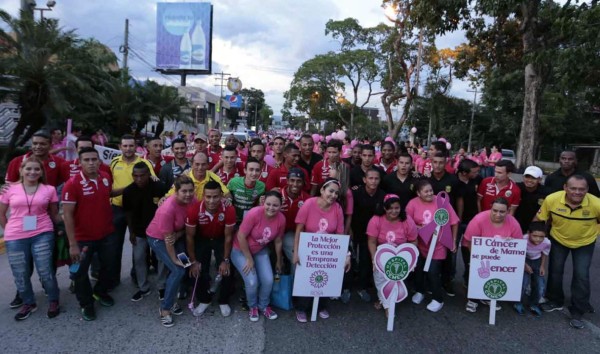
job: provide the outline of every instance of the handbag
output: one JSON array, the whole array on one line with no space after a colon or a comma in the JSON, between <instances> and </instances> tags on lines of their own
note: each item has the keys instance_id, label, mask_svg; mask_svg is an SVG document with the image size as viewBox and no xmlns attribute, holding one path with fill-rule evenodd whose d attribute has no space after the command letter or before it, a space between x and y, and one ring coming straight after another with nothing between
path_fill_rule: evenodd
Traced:
<instances>
[{"instance_id":1,"label":"handbag","mask_svg":"<svg viewBox=\"0 0 600 354\"><path fill-rule=\"evenodd\" d=\"M293 275L280 275L278 279L276 278L274 279L270 302L272 306L279 308L283 310L289 310L293 309L292 297L293 285Z\"/></svg>"}]
</instances>

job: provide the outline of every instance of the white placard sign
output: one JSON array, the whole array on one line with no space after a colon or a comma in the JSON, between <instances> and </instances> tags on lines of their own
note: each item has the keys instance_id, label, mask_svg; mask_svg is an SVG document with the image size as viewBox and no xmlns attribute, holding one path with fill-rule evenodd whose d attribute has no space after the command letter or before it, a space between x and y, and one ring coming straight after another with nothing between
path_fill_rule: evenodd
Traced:
<instances>
[{"instance_id":1,"label":"white placard sign","mask_svg":"<svg viewBox=\"0 0 600 354\"><path fill-rule=\"evenodd\" d=\"M522 288L527 241L522 239L512 239L473 237L471 245L471 255L468 294L468 299L478 299L491 300L490 325L495 323L495 301L520 301Z\"/></svg>"},{"instance_id":2,"label":"white placard sign","mask_svg":"<svg viewBox=\"0 0 600 354\"><path fill-rule=\"evenodd\" d=\"M340 296L344 274L344 266L348 251L349 235L339 235L308 233L301 233L300 236L298 253L300 262L296 267L294 279L293 295L303 297L336 297Z\"/></svg>"}]
</instances>

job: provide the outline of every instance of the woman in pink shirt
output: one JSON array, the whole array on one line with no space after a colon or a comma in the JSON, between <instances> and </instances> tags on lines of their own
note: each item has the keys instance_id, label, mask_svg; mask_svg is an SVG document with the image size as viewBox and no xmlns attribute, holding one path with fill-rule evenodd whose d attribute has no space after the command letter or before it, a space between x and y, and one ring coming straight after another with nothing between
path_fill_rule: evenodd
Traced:
<instances>
[{"instance_id":1,"label":"woman in pink shirt","mask_svg":"<svg viewBox=\"0 0 600 354\"><path fill-rule=\"evenodd\" d=\"M375 255L377 247L382 244L388 244L396 246L409 242L417 245L417 228L413 220L406 215L406 210L401 210L400 198L394 194L387 194L384 198L383 206L385 213L382 215L376 215L371 218L367 227L368 245L372 260L375 260ZM373 270L374 281L380 301L374 305L376 309L380 309L382 305L386 311L386 317L390 303L383 300L380 294L382 288L386 281L385 277L380 272Z\"/></svg>"},{"instance_id":2,"label":"woman in pink shirt","mask_svg":"<svg viewBox=\"0 0 600 354\"><path fill-rule=\"evenodd\" d=\"M243 219L237 235L234 239L233 248L231 254L231 260L241 275L244 281L250 321L255 322L259 320L259 310L267 319L274 320L279 316L269 306L273 282L273 272L270 261L267 245L274 241L276 256L276 272L280 273L282 266L282 254L283 236L285 232L286 220L284 215L280 212L282 201L281 193L274 191L270 191L265 194L264 205L252 208Z\"/></svg>"},{"instance_id":3,"label":"woman in pink shirt","mask_svg":"<svg viewBox=\"0 0 600 354\"><path fill-rule=\"evenodd\" d=\"M300 263L298 253L300 233L304 232L326 234L343 234L344 230L344 213L338 201L340 190L340 183L337 179L331 178L327 178L320 189L320 196L308 199L300 209L295 220L297 225L295 236L293 263L297 266L302 266ZM301 297L297 298L297 306L296 317L299 322L303 323L307 322L306 312L312 307L312 299L307 297ZM319 300L319 307L318 311L319 317L324 319L329 318L329 313L327 309L327 301L324 297ZM346 260L346 270L348 270L349 262L349 254Z\"/></svg>"},{"instance_id":4,"label":"woman in pink shirt","mask_svg":"<svg viewBox=\"0 0 600 354\"><path fill-rule=\"evenodd\" d=\"M419 260L415 269L415 282L416 292L412 298L412 303L419 304L424 300L425 286L426 279L432 294L432 301L428 304L427 309L434 312L441 310L443 306L443 292L441 274L442 265L447 255L447 248L438 241L435 247L429 270L428 272L424 272L424 268L430 245L430 243L425 244L420 237L417 244L420 252ZM438 207L436 202L431 183L427 180L421 180L416 184L417 197L411 200L406 207L406 214L411 217L419 228L433 222L433 218ZM448 205L449 220L448 222L451 226L453 240L453 244L456 245L459 219L452 206ZM456 248L450 251L456 252Z\"/></svg>"},{"instance_id":5,"label":"woman in pink shirt","mask_svg":"<svg viewBox=\"0 0 600 354\"><path fill-rule=\"evenodd\" d=\"M46 317L53 318L59 315L59 291L53 265L54 233L54 223L61 221L58 212L58 197L54 187L45 184L45 173L42 161L32 156L23 161L20 168L20 181L11 185L0 197L0 225L4 230L4 237L8 255L8 259L18 293L23 300L23 305L20 310L15 316L15 320L26 320L37 308L31 282L32 268L33 262L48 297L49 305ZM10 207L10 218L5 214Z\"/></svg>"},{"instance_id":6,"label":"woman in pink shirt","mask_svg":"<svg viewBox=\"0 0 600 354\"><path fill-rule=\"evenodd\" d=\"M170 272L165 283L165 294L160 305L160 317L162 325L169 328L174 325L172 314L181 315L183 311L176 302L176 297L179 285L186 272L184 263L177 257L177 252L183 252L185 245L185 236L185 220L187 213L187 208L194 198L194 183L188 176L182 175L175 180L175 193L166 199L158 208L146 231L148 243L158 258Z\"/></svg>"},{"instance_id":7,"label":"woman in pink shirt","mask_svg":"<svg viewBox=\"0 0 600 354\"><path fill-rule=\"evenodd\" d=\"M495 169L496 163L502 159L502 154L498 150L498 149L495 145L491 147L491 152L488 157L484 160L486 161L487 177L493 177L495 174Z\"/></svg>"},{"instance_id":8,"label":"woman in pink shirt","mask_svg":"<svg viewBox=\"0 0 600 354\"><path fill-rule=\"evenodd\" d=\"M461 249L465 266L465 279L468 279L469 275L471 242L473 237L508 238L522 239L523 235L519 223L509 212L508 201L501 197L493 201L491 209L477 214L469 223L463 236L461 243ZM469 312L476 312L478 304L468 298L466 309ZM489 305L489 301L482 301L485 305ZM497 305L497 311L501 307Z\"/></svg>"}]
</instances>

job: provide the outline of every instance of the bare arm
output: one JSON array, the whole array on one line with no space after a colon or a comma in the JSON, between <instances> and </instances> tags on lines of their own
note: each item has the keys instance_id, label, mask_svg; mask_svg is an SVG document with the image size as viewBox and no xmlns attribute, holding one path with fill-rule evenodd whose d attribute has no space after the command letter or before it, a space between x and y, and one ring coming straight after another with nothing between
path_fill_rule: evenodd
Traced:
<instances>
[{"instance_id":1,"label":"bare arm","mask_svg":"<svg viewBox=\"0 0 600 354\"><path fill-rule=\"evenodd\" d=\"M277 237L274 241L276 256L276 272L281 274L283 262L282 253L283 238L281 237Z\"/></svg>"},{"instance_id":2,"label":"bare arm","mask_svg":"<svg viewBox=\"0 0 600 354\"><path fill-rule=\"evenodd\" d=\"M186 226L186 248L189 259L193 263L190 270L190 275L193 277L198 277L201 267L200 263L196 261L195 250L195 242L196 226Z\"/></svg>"},{"instance_id":3,"label":"bare arm","mask_svg":"<svg viewBox=\"0 0 600 354\"><path fill-rule=\"evenodd\" d=\"M246 264L242 270L245 274L247 274L254 269L254 261L251 253L249 249L249 246L247 240L247 235L240 231L238 231L238 235L237 235L240 248L241 251L244 255L246 259Z\"/></svg>"},{"instance_id":4,"label":"bare arm","mask_svg":"<svg viewBox=\"0 0 600 354\"><path fill-rule=\"evenodd\" d=\"M377 238L375 237L369 237L368 235L368 245L369 251L371 255L371 258L374 264L376 250L377 248Z\"/></svg>"},{"instance_id":5,"label":"bare arm","mask_svg":"<svg viewBox=\"0 0 600 354\"><path fill-rule=\"evenodd\" d=\"M293 264L297 264L300 265L299 254L298 256L299 242L300 234L304 229L304 224L297 224L294 241L294 243Z\"/></svg>"},{"instance_id":6,"label":"bare arm","mask_svg":"<svg viewBox=\"0 0 600 354\"><path fill-rule=\"evenodd\" d=\"M76 203L63 203L63 217L65 225L65 228L69 242L69 250L71 258L73 262L79 262L80 254L80 250L75 238L75 228L74 215Z\"/></svg>"},{"instance_id":7,"label":"bare arm","mask_svg":"<svg viewBox=\"0 0 600 354\"><path fill-rule=\"evenodd\" d=\"M477 198L477 204L478 212L481 212L482 210L481 201L482 203L482 196L478 195Z\"/></svg>"},{"instance_id":8,"label":"bare arm","mask_svg":"<svg viewBox=\"0 0 600 354\"><path fill-rule=\"evenodd\" d=\"M4 230L5 229L8 219L7 220L6 214L8 209L8 205L6 204L0 203L0 228L1 226Z\"/></svg>"}]
</instances>

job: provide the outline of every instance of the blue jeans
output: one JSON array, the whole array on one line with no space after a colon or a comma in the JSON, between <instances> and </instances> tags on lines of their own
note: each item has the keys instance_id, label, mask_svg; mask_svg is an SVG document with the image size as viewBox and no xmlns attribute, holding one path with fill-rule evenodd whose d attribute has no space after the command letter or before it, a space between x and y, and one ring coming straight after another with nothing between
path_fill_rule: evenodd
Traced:
<instances>
[{"instance_id":1,"label":"blue jeans","mask_svg":"<svg viewBox=\"0 0 600 354\"><path fill-rule=\"evenodd\" d=\"M522 294L522 298L526 298L526 290L531 282L531 291L528 299L530 306L535 305L539 305L539 301L543 295L545 291L545 277L540 276L541 260L541 256L540 258L533 260L526 258L526 262L532 269L532 274L524 273L523 282Z\"/></svg>"},{"instance_id":2,"label":"blue jeans","mask_svg":"<svg viewBox=\"0 0 600 354\"><path fill-rule=\"evenodd\" d=\"M257 307L262 310L269 306L271 293L273 284L273 273L267 247L253 255L254 263L254 269L247 274L244 274L243 269L246 264L246 258L240 250L233 248L231 254L231 260L234 265L244 280L248 307L253 308Z\"/></svg>"},{"instance_id":3,"label":"blue jeans","mask_svg":"<svg viewBox=\"0 0 600 354\"><path fill-rule=\"evenodd\" d=\"M567 247L550 237L552 246L549 257L549 273L547 290L546 295L549 300L561 306L564 304L563 280L564 266L569 253L571 253L573 265L573 277L571 283L571 305L569 309L573 317L580 317L592 308L589 301L591 292L589 271L594 251L595 242L588 245L577 248L571 248Z\"/></svg>"},{"instance_id":4,"label":"blue jeans","mask_svg":"<svg viewBox=\"0 0 600 354\"><path fill-rule=\"evenodd\" d=\"M180 283L186 272L185 268L179 266L174 263L169 255L168 255L165 242L162 240L147 236L148 244L155 253L159 261L163 262L164 265L170 272L166 280L165 289L165 295L160 306L163 311L170 311L175 302ZM174 246L177 253L184 251L184 246L183 237L176 242Z\"/></svg>"},{"instance_id":5,"label":"blue jeans","mask_svg":"<svg viewBox=\"0 0 600 354\"><path fill-rule=\"evenodd\" d=\"M111 274L113 274L116 264L117 238L116 234L112 233L99 240L91 241L76 241L81 251L85 247L88 247L87 251L80 261L80 267L74 278L75 293L81 307L86 307L94 304L93 293L106 294L111 286ZM88 270L95 256L99 261L99 269L98 280L93 288L88 275Z\"/></svg>"},{"instance_id":6,"label":"blue jeans","mask_svg":"<svg viewBox=\"0 0 600 354\"><path fill-rule=\"evenodd\" d=\"M43 286L48 296L50 302L59 300L59 291L53 265L54 232L45 232L32 237L18 240L6 241L6 245L9 263L12 271L16 287L25 304L31 305L36 303L31 281L31 274L32 272L31 263L32 258Z\"/></svg>"}]
</instances>

